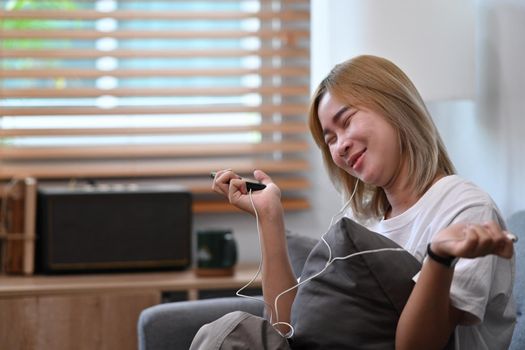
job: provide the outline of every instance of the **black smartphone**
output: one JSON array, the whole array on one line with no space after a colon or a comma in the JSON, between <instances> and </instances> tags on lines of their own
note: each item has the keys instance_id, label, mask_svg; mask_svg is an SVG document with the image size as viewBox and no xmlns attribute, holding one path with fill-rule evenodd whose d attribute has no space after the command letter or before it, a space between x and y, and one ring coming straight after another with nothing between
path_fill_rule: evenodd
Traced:
<instances>
[{"instance_id":1,"label":"black smartphone","mask_svg":"<svg viewBox=\"0 0 525 350\"><path fill-rule=\"evenodd\" d=\"M243 181L245 181L247 190L250 191L250 190L255 191L262 190L267 187L266 186L266 185L256 180L252 179L242 178ZM210 175L213 178L215 178L216 172L211 172Z\"/></svg>"}]
</instances>

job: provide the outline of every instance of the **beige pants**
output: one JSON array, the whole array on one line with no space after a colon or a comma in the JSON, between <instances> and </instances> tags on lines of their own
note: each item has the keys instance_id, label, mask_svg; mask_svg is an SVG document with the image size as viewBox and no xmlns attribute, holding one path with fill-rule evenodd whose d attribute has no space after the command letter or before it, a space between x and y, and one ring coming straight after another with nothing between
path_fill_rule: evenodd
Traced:
<instances>
[{"instance_id":1,"label":"beige pants","mask_svg":"<svg viewBox=\"0 0 525 350\"><path fill-rule=\"evenodd\" d=\"M290 350L287 340L276 331L268 321L260 317L252 315L245 312L237 311L225 315L217 320L203 326L196 335L190 347L190 350L240 350L244 349L248 350Z\"/></svg>"}]
</instances>

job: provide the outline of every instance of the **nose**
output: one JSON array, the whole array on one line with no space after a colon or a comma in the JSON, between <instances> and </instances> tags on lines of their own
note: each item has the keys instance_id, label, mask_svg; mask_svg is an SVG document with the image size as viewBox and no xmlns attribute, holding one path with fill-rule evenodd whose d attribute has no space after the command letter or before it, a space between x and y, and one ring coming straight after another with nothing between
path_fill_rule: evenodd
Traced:
<instances>
[{"instance_id":1,"label":"nose","mask_svg":"<svg viewBox=\"0 0 525 350\"><path fill-rule=\"evenodd\" d=\"M341 157L343 158L347 156L349 151L351 147L352 141L348 138L339 138L338 141L339 139L337 146L337 154Z\"/></svg>"}]
</instances>

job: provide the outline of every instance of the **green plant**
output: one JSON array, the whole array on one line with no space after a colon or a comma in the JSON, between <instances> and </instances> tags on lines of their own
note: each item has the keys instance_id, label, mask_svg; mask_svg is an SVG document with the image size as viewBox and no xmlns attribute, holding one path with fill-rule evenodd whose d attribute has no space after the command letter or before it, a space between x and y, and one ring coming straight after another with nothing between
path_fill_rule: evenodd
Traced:
<instances>
[{"instance_id":1,"label":"green plant","mask_svg":"<svg viewBox=\"0 0 525 350\"><path fill-rule=\"evenodd\" d=\"M69 0L11 0L5 2L4 11L33 10L48 10L52 9L69 10L75 9L77 5L75 1ZM48 29L59 28L64 25L61 21L45 19L13 19L10 18L1 20L0 26L2 30L44 30ZM35 49L56 48L55 40L43 39L35 39L16 38L12 39L2 39L0 45L0 49ZM2 60L2 69L23 69L35 66L37 60L30 58L20 59ZM54 64L49 62L47 66ZM65 43L66 47L70 43Z\"/></svg>"}]
</instances>

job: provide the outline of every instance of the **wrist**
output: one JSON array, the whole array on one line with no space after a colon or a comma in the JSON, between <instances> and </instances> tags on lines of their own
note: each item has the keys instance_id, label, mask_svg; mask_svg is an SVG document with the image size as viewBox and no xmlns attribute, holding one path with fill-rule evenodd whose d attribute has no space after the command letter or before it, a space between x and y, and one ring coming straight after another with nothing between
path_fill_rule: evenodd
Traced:
<instances>
[{"instance_id":1,"label":"wrist","mask_svg":"<svg viewBox=\"0 0 525 350\"><path fill-rule=\"evenodd\" d=\"M454 268L454 267L457 262L459 258L452 256L443 254L435 251L432 246L432 243L428 243L427 248L427 256L432 260L446 267L451 269Z\"/></svg>"},{"instance_id":2,"label":"wrist","mask_svg":"<svg viewBox=\"0 0 525 350\"><path fill-rule=\"evenodd\" d=\"M284 216L284 209L281 202L279 201L271 201L273 202L269 202L261 203L260 205L257 209L258 213L261 218L265 218L269 220L270 221L282 219Z\"/></svg>"}]
</instances>

